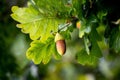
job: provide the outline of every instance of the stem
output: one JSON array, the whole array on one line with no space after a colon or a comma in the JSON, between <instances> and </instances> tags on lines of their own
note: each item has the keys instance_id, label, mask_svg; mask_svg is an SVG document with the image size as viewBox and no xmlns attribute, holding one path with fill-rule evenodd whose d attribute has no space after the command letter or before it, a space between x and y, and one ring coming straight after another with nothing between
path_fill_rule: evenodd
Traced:
<instances>
[{"instance_id":1,"label":"stem","mask_svg":"<svg viewBox=\"0 0 120 80\"><path fill-rule=\"evenodd\" d=\"M82 37L84 38L84 42L86 51L89 56L90 52L87 42L87 37L86 36Z\"/></svg>"},{"instance_id":2,"label":"stem","mask_svg":"<svg viewBox=\"0 0 120 80\"><path fill-rule=\"evenodd\" d=\"M63 29L70 26L71 24L72 23L68 23L64 24L59 30L58 28L58 32L59 32Z\"/></svg>"}]
</instances>

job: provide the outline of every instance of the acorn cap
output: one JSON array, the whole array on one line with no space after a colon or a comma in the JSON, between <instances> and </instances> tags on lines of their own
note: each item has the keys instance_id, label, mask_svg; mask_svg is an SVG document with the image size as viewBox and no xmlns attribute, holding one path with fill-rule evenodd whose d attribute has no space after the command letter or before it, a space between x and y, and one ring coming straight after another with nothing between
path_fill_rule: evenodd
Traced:
<instances>
[{"instance_id":1,"label":"acorn cap","mask_svg":"<svg viewBox=\"0 0 120 80\"><path fill-rule=\"evenodd\" d=\"M59 40L64 40L64 37L58 33L56 33L55 38L55 42Z\"/></svg>"}]
</instances>

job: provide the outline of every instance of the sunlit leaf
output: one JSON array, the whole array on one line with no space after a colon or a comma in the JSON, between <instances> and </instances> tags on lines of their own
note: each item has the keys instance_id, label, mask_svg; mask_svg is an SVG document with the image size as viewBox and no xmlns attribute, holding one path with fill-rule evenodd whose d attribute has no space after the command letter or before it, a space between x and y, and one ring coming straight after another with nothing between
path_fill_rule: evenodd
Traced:
<instances>
[{"instance_id":1,"label":"sunlit leaf","mask_svg":"<svg viewBox=\"0 0 120 80\"><path fill-rule=\"evenodd\" d=\"M30 35L30 37L32 40L36 40L40 38L42 42L43 41L47 40L47 38L51 36L50 32L52 31L56 32L57 30L58 24L60 24L61 20L60 18L58 21L58 19L50 17L45 17L41 16L39 11L32 6L30 4L29 6L25 8L24 6L24 8L20 8L16 6L14 6L12 7L12 11L13 13L11 15L12 18L17 21L21 23L22 24L17 24L17 27L21 28L22 32L27 33L31 34Z\"/></svg>"},{"instance_id":2,"label":"sunlit leaf","mask_svg":"<svg viewBox=\"0 0 120 80\"><path fill-rule=\"evenodd\" d=\"M42 62L42 63L46 64L50 61L52 54L58 54L56 50L55 51L56 48L55 47L54 38L48 38L46 42L44 43L42 43L42 42L38 40L34 40L31 44L31 46L27 51L26 55L28 59L32 60L35 64L38 64Z\"/></svg>"}]
</instances>

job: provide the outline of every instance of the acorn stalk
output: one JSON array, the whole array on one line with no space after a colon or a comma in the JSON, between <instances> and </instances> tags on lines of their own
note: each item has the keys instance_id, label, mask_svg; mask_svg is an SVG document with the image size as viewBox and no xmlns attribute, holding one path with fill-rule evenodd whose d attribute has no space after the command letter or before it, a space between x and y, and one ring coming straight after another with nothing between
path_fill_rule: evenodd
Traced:
<instances>
[{"instance_id":1,"label":"acorn stalk","mask_svg":"<svg viewBox=\"0 0 120 80\"><path fill-rule=\"evenodd\" d=\"M56 47L57 51L60 55L64 55L66 51L66 45L65 40L62 35L61 36L58 32L55 36Z\"/></svg>"}]
</instances>

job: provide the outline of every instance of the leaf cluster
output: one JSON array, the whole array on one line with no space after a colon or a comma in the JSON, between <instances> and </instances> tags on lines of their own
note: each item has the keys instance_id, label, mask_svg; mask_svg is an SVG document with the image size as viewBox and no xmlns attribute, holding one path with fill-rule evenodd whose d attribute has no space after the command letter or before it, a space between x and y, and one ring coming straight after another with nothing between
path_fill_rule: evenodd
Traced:
<instances>
[{"instance_id":1,"label":"leaf cluster","mask_svg":"<svg viewBox=\"0 0 120 80\"><path fill-rule=\"evenodd\" d=\"M12 7L12 12L11 17L15 20L19 22L21 24L17 24L17 27L21 29L23 33L25 33L29 34L31 39L33 40L31 44L31 46L26 53L28 58L29 59L35 62L34 63L38 64L41 62L45 63L45 64L49 62L50 59L52 54L57 54L54 41L54 35L58 32L66 39L71 39L71 34L74 29L76 29L76 22L80 20L79 36L80 39L81 37L84 41L84 47L82 47L82 50L78 51L77 56L78 63L92 65L97 64L97 63L102 56L101 46L99 46L98 42L102 42L102 44L105 44L104 41L106 38L110 41L108 43L110 48L114 50L116 53L120 53L120 43L119 45L120 39L120 27L119 29L120 22L112 22L117 24L116 28L111 27L111 18L109 18L110 15L113 10L109 10L108 7L110 7L105 5L103 0L69 0L71 1L65 0L31 0L28 4L28 6L22 8L15 6ZM116 18L119 20L119 17Z\"/></svg>"}]
</instances>

